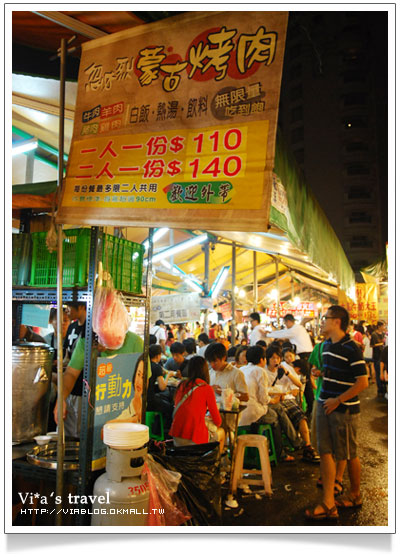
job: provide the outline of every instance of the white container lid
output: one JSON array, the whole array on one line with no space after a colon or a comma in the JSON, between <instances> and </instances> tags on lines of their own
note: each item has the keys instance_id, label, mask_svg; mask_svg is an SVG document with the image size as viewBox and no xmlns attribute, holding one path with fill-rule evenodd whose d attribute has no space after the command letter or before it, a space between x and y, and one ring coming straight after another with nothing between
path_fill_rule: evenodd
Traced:
<instances>
[{"instance_id":1,"label":"white container lid","mask_svg":"<svg viewBox=\"0 0 400 557\"><path fill-rule=\"evenodd\" d=\"M149 441L149 429L147 425L121 422L114 422L112 423L108 423L104 425L104 429L103 440L105 444L113 448L128 449L134 449L142 447Z\"/></svg>"}]
</instances>

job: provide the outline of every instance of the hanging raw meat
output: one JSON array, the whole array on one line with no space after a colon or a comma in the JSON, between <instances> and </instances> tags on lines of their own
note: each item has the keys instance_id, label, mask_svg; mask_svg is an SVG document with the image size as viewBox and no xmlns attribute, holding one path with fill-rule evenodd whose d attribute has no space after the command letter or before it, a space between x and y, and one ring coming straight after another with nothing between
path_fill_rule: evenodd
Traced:
<instances>
[{"instance_id":1,"label":"hanging raw meat","mask_svg":"<svg viewBox=\"0 0 400 557\"><path fill-rule=\"evenodd\" d=\"M99 286L96 290L93 309L93 331L98 334L99 342L107 348L114 350L118 349L123 345L125 337L130 325L130 317L127 311L119 293L112 287L108 287Z\"/></svg>"}]
</instances>

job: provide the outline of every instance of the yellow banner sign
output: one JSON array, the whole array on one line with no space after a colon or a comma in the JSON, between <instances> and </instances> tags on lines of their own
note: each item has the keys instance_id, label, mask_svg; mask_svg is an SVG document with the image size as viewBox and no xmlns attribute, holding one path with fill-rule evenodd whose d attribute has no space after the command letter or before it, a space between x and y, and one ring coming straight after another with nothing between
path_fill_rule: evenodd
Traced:
<instances>
[{"instance_id":1,"label":"yellow banner sign","mask_svg":"<svg viewBox=\"0 0 400 557\"><path fill-rule=\"evenodd\" d=\"M377 284L372 284L356 283L356 303L347 297L343 291L339 289L339 304L346 308L349 313L351 320L355 320L357 321L364 320L370 323L376 323L378 320L378 309Z\"/></svg>"},{"instance_id":2,"label":"yellow banner sign","mask_svg":"<svg viewBox=\"0 0 400 557\"><path fill-rule=\"evenodd\" d=\"M245 12L205 13L198 12L139 27L83 44L72 146L57 220L64 223L183 227L262 231L267 230L270 202L278 105L287 19L287 12Z\"/></svg>"}]
</instances>

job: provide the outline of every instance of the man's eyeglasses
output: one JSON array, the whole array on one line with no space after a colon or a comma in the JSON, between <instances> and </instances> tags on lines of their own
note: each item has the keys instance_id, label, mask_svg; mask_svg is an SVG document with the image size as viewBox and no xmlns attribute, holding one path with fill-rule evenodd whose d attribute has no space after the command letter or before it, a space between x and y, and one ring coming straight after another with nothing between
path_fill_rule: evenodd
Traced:
<instances>
[{"instance_id":1,"label":"man's eyeglasses","mask_svg":"<svg viewBox=\"0 0 400 557\"><path fill-rule=\"evenodd\" d=\"M323 322L328 319L336 319L335 317L331 316L322 316L321 321L323 321Z\"/></svg>"}]
</instances>

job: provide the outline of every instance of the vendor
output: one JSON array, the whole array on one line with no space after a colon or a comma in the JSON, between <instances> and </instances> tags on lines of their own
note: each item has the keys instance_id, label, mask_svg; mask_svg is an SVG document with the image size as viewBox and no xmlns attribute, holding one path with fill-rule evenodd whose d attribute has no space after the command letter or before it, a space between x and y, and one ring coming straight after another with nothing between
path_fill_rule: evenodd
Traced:
<instances>
[{"instance_id":1,"label":"vendor","mask_svg":"<svg viewBox=\"0 0 400 557\"><path fill-rule=\"evenodd\" d=\"M82 405L83 374L85 346L85 338L81 337L78 341L75 348L68 366L63 377L63 414L65 435L77 438L80 438L81 409ZM108 357L117 354L136 353L143 352L143 340L133 332L127 331L123 345L118 350L108 350L104 346L98 345L99 352L101 357ZM54 410L54 418L56 423L58 423L58 404L56 403Z\"/></svg>"}]
</instances>

